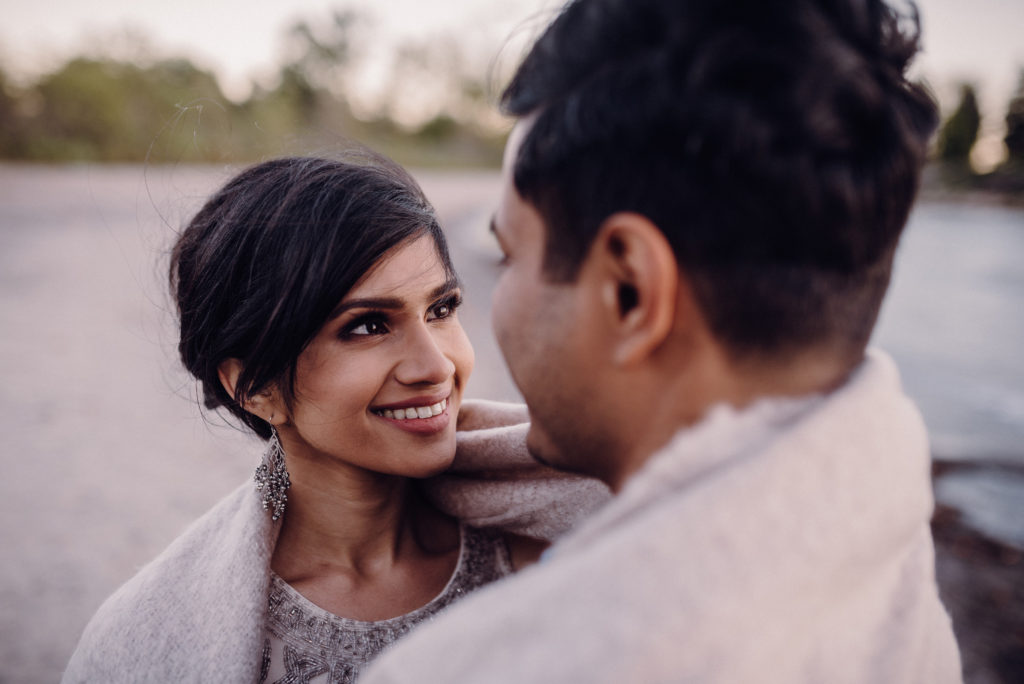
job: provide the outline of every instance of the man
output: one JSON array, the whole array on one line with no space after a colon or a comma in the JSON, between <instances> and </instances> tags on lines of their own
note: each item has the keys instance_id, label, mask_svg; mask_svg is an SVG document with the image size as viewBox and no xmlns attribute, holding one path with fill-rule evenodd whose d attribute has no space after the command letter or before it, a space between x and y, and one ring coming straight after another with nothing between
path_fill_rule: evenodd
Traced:
<instances>
[{"instance_id":1,"label":"man","mask_svg":"<svg viewBox=\"0 0 1024 684\"><path fill-rule=\"evenodd\" d=\"M897 242L910 210L937 111L928 95L903 75L917 48L917 15L901 16L878 0L576 0L542 34L502 97L505 108L520 119L506 150L503 195L492 227L508 260L494 296L494 329L530 411L529 449L542 462L596 476L617 492L613 501L553 546L541 564L470 599L399 645L371 671L365 682L952 682L961 679L957 647L934 581L928 446L920 416L902 392L894 365L882 352L865 351L888 281Z\"/></svg>"}]
</instances>

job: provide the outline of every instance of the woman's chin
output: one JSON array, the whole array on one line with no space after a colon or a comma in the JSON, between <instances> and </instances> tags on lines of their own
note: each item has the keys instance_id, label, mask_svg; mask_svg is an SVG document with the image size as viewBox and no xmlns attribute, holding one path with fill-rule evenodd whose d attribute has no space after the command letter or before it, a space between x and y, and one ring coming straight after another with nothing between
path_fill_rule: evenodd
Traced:
<instances>
[{"instance_id":1,"label":"woman's chin","mask_svg":"<svg viewBox=\"0 0 1024 684\"><path fill-rule=\"evenodd\" d=\"M453 443L449 454L438 455L436 458L425 458L421 461L417 462L416 467L410 467L407 477L418 479L425 479L439 475L449 470L454 460L454 445Z\"/></svg>"}]
</instances>

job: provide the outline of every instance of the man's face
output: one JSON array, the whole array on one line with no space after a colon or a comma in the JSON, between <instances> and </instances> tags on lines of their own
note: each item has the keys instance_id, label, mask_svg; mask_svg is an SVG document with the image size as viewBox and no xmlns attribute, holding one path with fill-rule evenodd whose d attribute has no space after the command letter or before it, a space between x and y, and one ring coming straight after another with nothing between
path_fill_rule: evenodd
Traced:
<instances>
[{"instance_id":1,"label":"man's face","mask_svg":"<svg viewBox=\"0 0 1024 684\"><path fill-rule=\"evenodd\" d=\"M588 412L593 403L586 396L597 387L592 386L593 354L587 343L587 315L580 303L580 286L575 283L551 283L543 270L546 228L538 211L520 196L514 185L512 174L519 145L529 128L529 121L518 125L511 136L505 152L502 194L492 224L492 229L505 256L503 268L492 299L492 321L495 334L512 376L525 399L531 413L531 427L527 440L530 451L542 461L565 469L591 472L594 466L587 445L600 431L594 430Z\"/></svg>"}]
</instances>

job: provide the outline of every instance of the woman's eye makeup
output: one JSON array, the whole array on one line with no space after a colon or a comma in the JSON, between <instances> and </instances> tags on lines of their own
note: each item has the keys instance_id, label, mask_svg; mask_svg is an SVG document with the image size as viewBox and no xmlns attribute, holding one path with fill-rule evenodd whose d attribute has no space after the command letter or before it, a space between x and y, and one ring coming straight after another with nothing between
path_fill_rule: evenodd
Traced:
<instances>
[{"instance_id":1,"label":"woman's eye makeup","mask_svg":"<svg viewBox=\"0 0 1024 684\"><path fill-rule=\"evenodd\" d=\"M405 314L395 313L393 319L387 312L370 310L358 315L339 329L338 336L342 339L352 339L383 335L391 333L394 327L399 324ZM462 303L461 293L456 291L448 294L431 306L427 313L427 318L432 321L445 319L451 317Z\"/></svg>"},{"instance_id":2,"label":"woman's eye makeup","mask_svg":"<svg viewBox=\"0 0 1024 684\"><path fill-rule=\"evenodd\" d=\"M456 292L447 296L432 307L431 311L433 320L444 319L449 317L462 305L462 298L461 293Z\"/></svg>"},{"instance_id":3,"label":"woman's eye makeup","mask_svg":"<svg viewBox=\"0 0 1024 684\"><path fill-rule=\"evenodd\" d=\"M386 334L389 330L387 317L379 311L360 315L341 328L340 335L343 338L348 338L369 336Z\"/></svg>"}]
</instances>

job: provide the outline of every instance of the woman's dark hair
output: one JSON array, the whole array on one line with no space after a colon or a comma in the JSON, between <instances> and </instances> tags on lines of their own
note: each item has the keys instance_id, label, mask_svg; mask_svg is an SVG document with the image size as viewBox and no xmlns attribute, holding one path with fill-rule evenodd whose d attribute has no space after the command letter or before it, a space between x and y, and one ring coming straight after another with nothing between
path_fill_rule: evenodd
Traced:
<instances>
[{"instance_id":1,"label":"woman's dark hair","mask_svg":"<svg viewBox=\"0 0 1024 684\"><path fill-rule=\"evenodd\" d=\"M264 439L270 436L270 424L241 408L247 399L274 384L289 404L294 398L295 362L351 287L388 251L421 235L431 235L445 270L454 277L446 242L433 209L412 177L396 163L368 151L348 159L286 158L263 162L242 172L211 197L180 235L172 251L169 277L180 320L179 352L184 366L201 383L206 408L225 407ZM217 372L223 361L238 358L243 366L232 397L224 388Z\"/></svg>"},{"instance_id":2,"label":"woman's dark hair","mask_svg":"<svg viewBox=\"0 0 1024 684\"><path fill-rule=\"evenodd\" d=\"M717 338L736 355L786 353L822 343L841 344L856 354L866 345L887 285L893 252L910 210L937 115L934 102L924 88L907 80L905 70L918 48L918 18L913 4L904 16L879 0L578 0L571 2L535 44L502 96L503 109L514 116L537 115L514 160L514 186L543 216L547 233L545 268L550 279L571 281L604 219L618 211L634 211L649 217L666 235Z\"/></svg>"}]
</instances>

